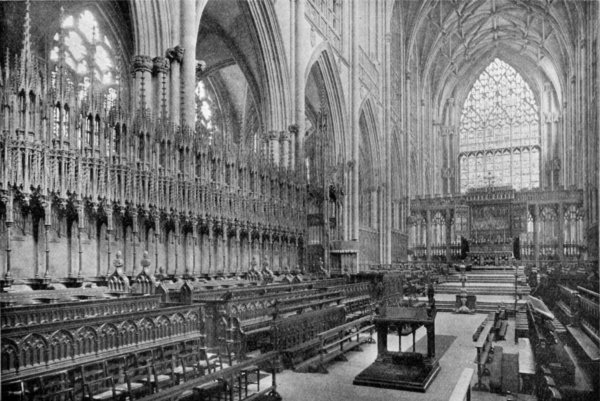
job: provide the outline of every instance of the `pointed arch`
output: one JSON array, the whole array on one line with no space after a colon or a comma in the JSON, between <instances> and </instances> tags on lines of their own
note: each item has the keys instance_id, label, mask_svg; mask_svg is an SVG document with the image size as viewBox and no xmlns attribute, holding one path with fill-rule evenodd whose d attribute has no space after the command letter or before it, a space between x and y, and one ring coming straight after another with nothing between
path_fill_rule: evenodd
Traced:
<instances>
[{"instance_id":1,"label":"pointed arch","mask_svg":"<svg viewBox=\"0 0 600 401\"><path fill-rule=\"evenodd\" d=\"M344 133L348 132L346 128L346 110L345 98L339 72L331 45L327 42L321 42L313 51L306 68L304 78L305 85L308 81L309 77L315 66L321 75L325 91L325 96L326 104L320 107L327 106L331 114L332 127L332 131L334 135L334 150L335 154L350 158L351 146L351 135L344 136Z\"/></svg>"},{"instance_id":2,"label":"pointed arch","mask_svg":"<svg viewBox=\"0 0 600 401\"><path fill-rule=\"evenodd\" d=\"M369 158L371 161L374 175L373 178L378 180L381 166L381 162L380 158L381 150L379 142L379 136L377 122L378 120L374 111L372 99L369 97L364 100L359 109L359 127L361 124L361 119L365 119L361 129L361 139L360 146L362 151L368 152Z\"/></svg>"}]
</instances>

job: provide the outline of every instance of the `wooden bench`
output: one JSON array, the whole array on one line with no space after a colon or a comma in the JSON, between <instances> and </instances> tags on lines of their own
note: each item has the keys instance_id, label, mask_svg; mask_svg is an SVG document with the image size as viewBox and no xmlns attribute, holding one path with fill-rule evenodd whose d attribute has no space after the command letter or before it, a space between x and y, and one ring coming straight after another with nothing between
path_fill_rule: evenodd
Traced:
<instances>
[{"instance_id":1,"label":"wooden bench","mask_svg":"<svg viewBox=\"0 0 600 401\"><path fill-rule=\"evenodd\" d=\"M472 339L475 343L476 342L478 341L481 334L487 325L488 321L487 317L478 327L474 333L473 334Z\"/></svg>"},{"instance_id":2,"label":"wooden bench","mask_svg":"<svg viewBox=\"0 0 600 401\"><path fill-rule=\"evenodd\" d=\"M284 319L278 319L274 324L272 328L271 338L274 339L274 348L279 350L282 354L284 367L294 369L296 364L317 354L320 342L317 336L320 333L345 323L345 310L340 305L319 310L307 312Z\"/></svg>"},{"instance_id":3,"label":"wooden bench","mask_svg":"<svg viewBox=\"0 0 600 401\"><path fill-rule=\"evenodd\" d=\"M327 373L326 364L335 358L342 357L348 351L359 348L362 344L373 341L372 334L374 327L371 316L364 317L333 328L318 334L317 338L319 346L318 345L317 355L295 366L295 371L300 372L315 372ZM361 338L360 335L368 331L369 333L369 338Z\"/></svg>"},{"instance_id":4,"label":"wooden bench","mask_svg":"<svg viewBox=\"0 0 600 401\"><path fill-rule=\"evenodd\" d=\"M319 338L314 338L309 340L290 348L285 349L282 353L284 360L284 366L289 369L296 371L302 362L313 357L318 353L319 347L321 343Z\"/></svg>"},{"instance_id":5,"label":"wooden bench","mask_svg":"<svg viewBox=\"0 0 600 401\"><path fill-rule=\"evenodd\" d=\"M474 362L477 364L477 371L478 381L475 385L474 388L478 390L488 390L487 386L484 384L482 379L485 374L489 374L489 370L485 365L489 363L490 355L493 354L492 339L493 334L492 330L494 322L489 318L483 330L475 343L477 354Z\"/></svg>"}]
</instances>

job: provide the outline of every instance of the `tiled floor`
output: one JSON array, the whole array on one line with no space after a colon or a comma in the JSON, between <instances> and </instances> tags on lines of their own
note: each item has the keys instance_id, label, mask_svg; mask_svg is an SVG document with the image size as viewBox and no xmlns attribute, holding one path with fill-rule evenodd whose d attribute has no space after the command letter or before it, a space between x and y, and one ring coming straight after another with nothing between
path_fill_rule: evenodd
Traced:
<instances>
[{"instance_id":1,"label":"tiled floor","mask_svg":"<svg viewBox=\"0 0 600 401\"><path fill-rule=\"evenodd\" d=\"M440 360L441 370L425 394L421 393L356 386L352 384L354 377L373 362L377 353L377 344L364 345L363 352L349 352L347 362L335 362L330 365L328 374L284 372L277 376L278 391L286 401L315 400L347 401L354 400L366 401L371 400L447 400L464 368L476 368L474 361L476 351L473 345L472 334L487 315L482 314L468 315L459 315L439 312L436 319L436 333L456 336L455 341ZM512 322L507 333L506 340L500 343L507 353L517 353L517 346L514 342L514 327ZM489 393L473 392L471 400L504 401L507 397ZM389 350L398 350L398 336L389 335L388 340ZM412 347L412 336L407 336L402 339L403 350ZM416 342L425 335L425 331L422 327L417 333ZM519 396L519 401L524 401L528 398ZM472 384L477 382L475 373Z\"/></svg>"}]
</instances>

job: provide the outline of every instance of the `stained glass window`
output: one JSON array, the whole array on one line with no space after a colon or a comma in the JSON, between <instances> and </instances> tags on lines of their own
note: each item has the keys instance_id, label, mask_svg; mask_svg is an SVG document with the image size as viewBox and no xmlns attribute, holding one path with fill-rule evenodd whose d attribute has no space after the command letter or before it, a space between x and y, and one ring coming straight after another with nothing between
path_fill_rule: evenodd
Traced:
<instances>
[{"instance_id":1,"label":"stained glass window","mask_svg":"<svg viewBox=\"0 0 600 401\"><path fill-rule=\"evenodd\" d=\"M117 96L116 90L110 87L118 85L118 74L111 42L107 36L103 34L93 13L86 9L78 15L69 15L62 20L61 27L62 34L56 33L53 39L54 43L50 53L50 61L58 63L62 57L65 65L78 76L77 83L77 92L80 99L87 95L93 79L95 85L110 88L106 94L107 109L112 106ZM68 84L74 85L73 81Z\"/></svg>"},{"instance_id":2,"label":"stained glass window","mask_svg":"<svg viewBox=\"0 0 600 401\"><path fill-rule=\"evenodd\" d=\"M202 80L197 83L195 94L196 96L196 127L204 138L205 137L211 144L219 132L221 132L220 113L216 97L209 82Z\"/></svg>"},{"instance_id":3,"label":"stained glass window","mask_svg":"<svg viewBox=\"0 0 600 401\"><path fill-rule=\"evenodd\" d=\"M539 187L540 169L540 132L538 106L529 86L515 69L499 59L495 59L483 72L473 86L464 104L460 122L460 152L459 156L461 191L488 186L511 186L516 189Z\"/></svg>"}]
</instances>

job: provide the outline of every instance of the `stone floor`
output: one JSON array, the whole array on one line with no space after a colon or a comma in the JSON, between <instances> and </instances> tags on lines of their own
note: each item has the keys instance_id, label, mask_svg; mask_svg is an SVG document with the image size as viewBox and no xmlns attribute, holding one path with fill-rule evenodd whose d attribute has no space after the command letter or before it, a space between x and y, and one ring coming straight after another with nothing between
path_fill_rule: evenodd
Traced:
<instances>
[{"instance_id":1,"label":"stone floor","mask_svg":"<svg viewBox=\"0 0 600 401\"><path fill-rule=\"evenodd\" d=\"M316 400L330 401L373 400L447 400L464 368L476 368L474 361L476 351L473 345L472 334L487 315L482 314L466 315L439 312L436 319L436 333L457 336L455 340L440 360L441 370L437 377L425 393L420 393L360 386L354 386L352 382L354 377L374 361L377 354L377 344L366 344L361 352L351 352L347 354L348 360L330 363L328 374L308 373L297 373L287 370L277 376L278 391L285 401ZM517 353L518 348L514 341L514 321L512 321L505 340L500 343L507 353ZM495 394L480 392L472 392L472 401L504 401L506 397ZM398 350L398 339L396 335L388 335L388 345L390 350ZM412 346L412 336L402 337L402 348L405 350ZM426 334L422 327L416 334L416 342ZM529 396L519 395L519 401L532 400ZM477 382L475 373L472 384Z\"/></svg>"}]
</instances>

